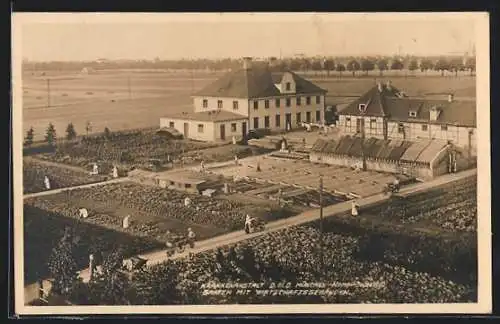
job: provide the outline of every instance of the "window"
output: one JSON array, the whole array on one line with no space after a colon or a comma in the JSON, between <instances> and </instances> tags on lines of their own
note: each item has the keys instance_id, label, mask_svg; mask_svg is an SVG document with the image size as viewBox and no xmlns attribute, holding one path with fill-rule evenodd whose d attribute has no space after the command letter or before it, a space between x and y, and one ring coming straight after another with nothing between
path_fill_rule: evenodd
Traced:
<instances>
[{"instance_id":1,"label":"window","mask_svg":"<svg viewBox=\"0 0 500 324\"><path fill-rule=\"evenodd\" d=\"M315 118L316 116L316 121L319 122L321 121L321 111L317 110L319 111L316 111L316 115Z\"/></svg>"},{"instance_id":2,"label":"window","mask_svg":"<svg viewBox=\"0 0 500 324\"><path fill-rule=\"evenodd\" d=\"M198 124L198 133L203 133L204 131L204 125L202 124Z\"/></svg>"},{"instance_id":3,"label":"window","mask_svg":"<svg viewBox=\"0 0 500 324\"><path fill-rule=\"evenodd\" d=\"M416 117L417 116L417 112L415 111L409 111L409 116L412 117Z\"/></svg>"},{"instance_id":4,"label":"window","mask_svg":"<svg viewBox=\"0 0 500 324\"><path fill-rule=\"evenodd\" d=\"M320 96L316 96L316 104L320 104L321 102L321 97Z\"/></svg>"},{"instance_id":5,"label":"window","mask_svg":"<svg viewBox=\"0 0 500 324\"><path fill-rule=\"evenodd\" d=\"M299 112L297 113L296 114L296 118L297 124L300 124L301 122L301 113Z\"/></svg>"},{"instance_id":6,"label":"window","mask_svg":"<svg viewBox=\"0 0 500 324\"><path fill-rule=\"evenodd\" d=\"M190 188L193 186L191 184L187 183L185 184L185 188Z\"/></svg>"},{"instance_id":7,"label":"window","mask_svg":"<svg viewBox=\"0 0 500 324\"><path fill-rule=\"evenodd\" d=\"M301 97L297 97L296 100L297 107L298 106L302 105L301 104Z\"/></svg>"},{"instance_id":8,"label":"window","mask_svg":"<svg viewBox=\"0 0 500 324\"><path fill-rule=\"evenodd\" d=\"M358 110L363 113L366 111L366 104L359 104L358 106Z\"/></svg>"},{"instance_id":9,"label":"window","mask_svg":"<svg viewBox=\"0 0 500 324\"><path fill-rule=\"evenodd\" d=\"M443 131L447 131L448 129L447 125L441 125L441 130Z\"/></svg>"},{"instance_id":10,"label":"window","mask_svg":"<svg viewBox=\"0 0 500 324\"><path fill-rule=\"evenodd\" d=\"M255 110L259 109L258 108L258 101L254 101L253 104L254 111Z\"/></svg>"},{"instance_id":11,"label":"window","mask_svg":"<svg viewBox=\"0 0 500 324\"><path fill-rule=\"evenodd\" d=\"M169 127L171 128L175 128L175 123L173 122L169 122Z\"/></svg>"},{"instance_id":12,"label":"window","mask_svg":"<svg viewBox=\"0 0 500 324\"><path fill-rule=\"evenodd\" d=\"M260 128L259 127L259 119L258 117L254 117L253 121L254 125L253 124L254 129Z\"/></svg>"},{"instance_id":13,"label":"window","mask_svg":"<svg viewBox=\"0 0 500 324\"><path fill-rule=\"evenodd\" d=\"M310 105L311 103L311 97L307 96L309 97L306 97L306 105Z\"/></svg>"},{"instance_id":14,"label":"window","mask_svg":"<svg viewBox=\"0 0 500 324\"><path fill-rule=\"evenodd\" d=\"M223 101L222 100L218 100L217 103L217 105L218 109L222 109L223 107Z\"/></svg>"},{"instance_id":15,"label":"window","mask_svg":"<svg viewBox=\"0 0 500 324\"><path fill-rule=\"evenodd\" d=\"M286 90L289 91L291 90L291 85L288 81L286 84Z\"/></svg>"},{"instance_id":16,"label":"window","mask_svg":"<svg viewBox=\"0 0 500 324\"><path fill-rule=\"evenodd\" d=\"M286 100L286 107L290 107L291 105L291 100L292 99L288 98Z\"/></svg>"},{"instance_id":17,"label":"window","mask_svg":"<svg viewBox=\"0 0 500 324\"><path fill-rule=\"evenodd\" d=\"M370 122L370 129L376 129L376 119L371 119Z\"/></svg>"},{"instance_id":18,"label":"window","mask_svg":"<svg viewBox=\"0 0 500 324\"><path fill-rule=\"evenodd\" d=\"M306 122L309 123L311 122L311 113L312 112L308 111L306 113Z\"/></svg>"},{"instance_id":19,"label":"window","mask_svg":"<svg viewBox=\"0 0 500 324\"><path fill-rule=\"evenodd\" d=\"M207 99L203 99L203 108L207 108L208 106L208 100Z\"/></svg>"},{"instance_id":20,"label":"window","mask_svg":"<svg viewBox=\"0 0 500 324\"><path fill-rule=\"evenodd\" d=\"M265 102L265 108L268 109L269 107L269 100L265 100L264 104Z\"/></svg>"},{"instance_id":21,"label":"window","mask_svg":"<svg viewBox=\"0 0 500 324\"><path fill-rule=\"evenodd\" d=\"M423 124L422 126L421 124L421 130L423 131L427 131L428 129L428 125L427 124Z\"/></svg>"},{"instance_id":22,"label":"window","mask_svg":"<svg viewBox=\"0 0 500 324\"><path fill-rule=\"evenodd\" d=\"M231 130L232 132L236 132L237 130L237 124L236 123L232 123L231 126Z\"/></svg>"},{"instance_id":23,"label":"window","mask_svg":"<svg viewBox=\"0 0 500 324\"><path fill-rule=\"evenodd\" d=\"M280 127L280 116L278 113L275 117L275 123L276 127Z\"/></svg>"},{"instance_id":24,"label":"window","mask_svg":"<svg viewBox=\"0 0 500 324\"><path fill-rule=\"evenodd\" d=\"M404 133L404 125L403 123L399 123L398 126L398 133Z\"/></svg>"},{"instance_id":25,"label":"window","mask_svg":"<svg viewBox=\"0 0 500 324\"><path fill-rule=\"evenodd\" d=\"M281 107L280 106L280 99L276 99L275 102L277 108Z\"/></svg>"},{"instance_id":26,"label":"window","mask_svg":"<svg viewBox=\"0 0 500 324\"><path fill-rule=\"evenodd\" d=\"M233 110L238 110L239 106L237 105L239 104L238 101L233 101Z\"/></svg>"},{"instance_id":27,"label":"window","mask_svg":"<svg viewBox=\"0 0 500 324\"><path fill-rule=\"evenodd\" d=\"M351 125L351 119L350 117L346 117L345 120L345 125L346 127L350 127Z\"/></svg>"},{"instance_id":28,"label":"window","mask_svg":"<svg viewBox=\"0 0 500 324\"><path fill-rule=\"evenodd\" d=\"M265 116L264 119L264 126L265 128L269 128L270 126L270 121L269 116Z\"/></svg>"}]
</instances>

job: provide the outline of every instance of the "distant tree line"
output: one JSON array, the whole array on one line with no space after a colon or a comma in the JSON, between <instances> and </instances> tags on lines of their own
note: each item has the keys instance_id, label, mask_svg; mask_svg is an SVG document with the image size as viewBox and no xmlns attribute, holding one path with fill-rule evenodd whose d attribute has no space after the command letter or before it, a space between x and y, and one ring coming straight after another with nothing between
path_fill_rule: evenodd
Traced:
<instances>
[{"instance_id":1,"label":"distant tree line","mask_svg":"<svg viewBox=\"0 0 500 324\"><path fill-rule=\"evenodd\" d=\"M288 69L299 72L321 71L329 74L334 71L341 75L345 70L355 76L361 72L367 74L372 71L379 71L380 75L389 70L397 71L404 70L412 72L417 71L425 72L434 70L440 71L443 76L445 71L453 72L457 75L459 71L469 71L471 75L475 72L475 57L465 58L460 56L440 57L418 57L406 56L402 57L376 56L372 57L297 57L280 59L275 57L264 58L278 69ZM241 59L235 59L227 58L215 60L204 59L162 60L158 59L152 60L106 61L72 62L23 62L23 69L28 72L55 71L76 71L86 68L98 70L103 69L143 69L202 70L219 71L241 68Z\"/></svg>"}]
</instances>

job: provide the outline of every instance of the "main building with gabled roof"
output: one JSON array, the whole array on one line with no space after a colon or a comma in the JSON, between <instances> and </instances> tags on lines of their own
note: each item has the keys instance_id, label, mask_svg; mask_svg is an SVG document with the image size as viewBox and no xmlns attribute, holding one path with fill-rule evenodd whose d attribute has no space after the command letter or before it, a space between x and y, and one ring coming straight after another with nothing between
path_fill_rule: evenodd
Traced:
<instances>
[{"instance_id":1,"label":"main building with gabled roof","mask_svg":"<svg viewBox=\"0 0 500 324\"><path fill-rule=\"evenodd\" d=\"M389 82L385 84L379 83L370 89L360 97L352 102L339 112L338 128L345 134L359 134L364 126L365 135L386 139L416 140L423 139L436 139L448 141L465 148L471 148L471 152L475 154L476 146L475 134L476 124L476 108L475 101L456 101L451 93L447 100L440 100L413 98L408 97Z\"/></svg>"},{"instance_id":2,"label":"main building with gabled roof","mask_svg":"<svg viewBox=\"0 0 500 324\"><path fill-rule=\"evenodd\" d=\"M326 91L309 81L289 70L278 70L265 63L252 61L247 57L243 63L242 69L230 72L200 90L193 95L194 112L180 115L173 115L161 119L161 127L173 127L183 133L186 138L209 141L225 141L233 137L240 138L253 129L291 129L304 122L321 124L324 120L325 99Z\"/></svg>"}]
</instances>

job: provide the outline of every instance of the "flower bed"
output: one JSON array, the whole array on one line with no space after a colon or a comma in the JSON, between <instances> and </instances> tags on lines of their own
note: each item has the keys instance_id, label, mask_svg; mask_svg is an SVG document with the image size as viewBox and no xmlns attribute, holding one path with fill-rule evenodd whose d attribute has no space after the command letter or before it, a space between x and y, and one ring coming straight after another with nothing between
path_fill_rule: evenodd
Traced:
<instances>
[{"instance_id":1,"label":"flower bed","mask_svg":"<svg viewBox=\"0 0 500 324\"><path fill-rule=\"evenodd\" d=\"M476 232L477 224L477 179L472 177L454 182L439 188L405 198L394 198L386 204L364 211L364 213L374 215L374 216L404 224L422 224L436 227L450 231L467 232Z\"/></svg>"}]
</instances>

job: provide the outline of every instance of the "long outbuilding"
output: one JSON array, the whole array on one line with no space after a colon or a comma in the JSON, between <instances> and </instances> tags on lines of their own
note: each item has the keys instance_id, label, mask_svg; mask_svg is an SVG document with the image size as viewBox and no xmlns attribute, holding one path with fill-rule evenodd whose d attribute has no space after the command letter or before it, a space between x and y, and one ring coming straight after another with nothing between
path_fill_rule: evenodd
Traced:
<instances>
[{"instance_id":1,"label":"long outbuilding","mask_svg":"<svg viewBox=\"0 0 500 324\"><path fill-rule=\"evenodd\" d=\"M310 161L314 163L320 163L361 168L363 164L363 155L368 170L404 174L418 179L427 180L447 173L460 171L471 167L472 163L465 152L446 141L433 139L417 141L393 140L385 140L377 138L369 138L363 139L359 137L346 135L336 140L317 139L310 152Z\"/></svg>"}]
</instances>

